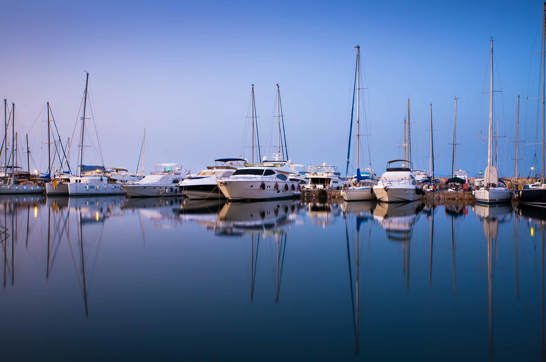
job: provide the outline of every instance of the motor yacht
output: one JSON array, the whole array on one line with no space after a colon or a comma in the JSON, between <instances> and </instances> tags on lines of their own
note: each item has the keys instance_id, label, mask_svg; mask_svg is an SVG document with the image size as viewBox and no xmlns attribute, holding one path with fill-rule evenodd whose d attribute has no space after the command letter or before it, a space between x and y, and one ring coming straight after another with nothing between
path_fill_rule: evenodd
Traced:
<instances>
[{"instance_id":1,"label":"motor yacht","mask_svg":"<svg viewBox=\"0 0 546 362\"><path fill-rule=\"evenodd\" d=\"M183 195L190 199L213 199L224 198L224 196L220 190L217 183L218 179L226 178L230 176L238 169L243 167L246 162L246 159L238 158L220 158L215 160L216 165L209 166L195 174L190 175L179 183Z\"/></svg>"},{"instance_id":2,"label":"motor yacht","mask_svg":"<svg viewBox=\"0 0 546 362\"><path fill-rule=\"evenodd\" d=\"M382 202L404 202L413 201L421 199L423 192L420 188L417 187L415 177L411 169L409 160L392 160L387 162L386 172L383 173L377 185L373 186L373 190L378 200Z\"/></svg>"},{"instance_id":3,"label":"motor yacht","mask_svg":"<svg viewBox=\"0 0 546 362\"><path fill-rule=\"evenodd\" d=\"M305 178L307 179L307 183L302 188L310 190L313 189L322 189L327 190L331 189L336 190L341 189L342 185L342 181L340 175L335 166L322 163L321 165L311 166L308 167L305 174Z\"/></svg>"},{"instance_id":4,"label":"motor yacht","mask_svg":"<svg viewBox=\"0 0 546 362\"><path fill-rule=\"evenodd\" d=\"M299 185L294 178L290 178L294 173L289 167L285 161L265 161L257 166L244 167L237 170L229 177L220 179L217 182L218 186L225 197L230 200L261 200L287 198L296 197Z\"/></svg>"},{"instance_id":5,"label":"motor yacht","mask_svg":"<svg viewBox=\"0 0 546 362\"><path fill-rule=\"evenodd\" d=\"M181 182L188 173L177 164L169 163L155 165L159 170L151 173L139 181L122 185L122 190L130 197L159 197L182 196L182 192L178 183Z\"/></svg>"}]
</instances>

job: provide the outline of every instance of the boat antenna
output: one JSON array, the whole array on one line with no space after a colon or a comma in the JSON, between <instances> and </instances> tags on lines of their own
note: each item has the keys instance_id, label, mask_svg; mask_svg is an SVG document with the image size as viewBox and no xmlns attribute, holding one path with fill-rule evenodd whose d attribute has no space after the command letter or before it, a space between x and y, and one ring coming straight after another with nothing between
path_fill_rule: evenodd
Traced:
<instances>
[{"instance_id":1,"label":"boat antenna","mask_svg":"<svg viewBox=\"0 0 546 362\"><path fill-rule=\"evenodd\" d=\"M89 74L90 73L86 72L86 78L84 92L83 109L82 122L80 146L80 159L79 172L78 176L82 176L81 175L83 164L83 156L84 140L85 124L86 112L87 104L88 88L88 84Z\"/></svg>"},{"instance_id":2,"label":"boat antenna","mask_svg":"<svg viewBox=\"0 0 546 362\"><path fill-rule=\"evenodd\" d=\"M351 107L350 126L349 131L348 148L347 152L346 169L345 176L347 176L350 162L350 152L351 148L352 132L354 115L355 101L357 82L358 59L356 60L355 69L353 87L352 105Z\"/></svg>"}]
</instances>

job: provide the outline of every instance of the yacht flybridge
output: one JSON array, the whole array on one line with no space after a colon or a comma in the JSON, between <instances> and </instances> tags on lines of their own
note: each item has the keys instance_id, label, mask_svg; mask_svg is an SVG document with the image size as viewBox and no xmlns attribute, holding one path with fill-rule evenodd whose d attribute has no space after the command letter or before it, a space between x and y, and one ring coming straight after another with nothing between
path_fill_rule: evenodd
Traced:
<instances>
[{"instance_id":1,"label":"yacht flybridge","mask_svg":"<svg viewBox=\"0 0 546 362\"><path fill-rule=\"evenodd\" d=\"M335 166L324 163L316 166L309 166L306 171L305 178L309 181L302 187L305 189L321 189L325 190L332 189L336 190L341 189L342 185L342 181L340 175Z\"/></svg>"},{"instance_id":2,"label":"yacht flybridge","mask_svg":"<svg viewBox=\"0 0 546 362\"><path fill-rule=\"evenodd\" d=\"M246 159L240 158L220 158L215 160L215 165L209 166L195 174L190 175L180 182L181 191L183 195L190 199L213 199L224 198L224 197L217 184L218 179L226 178L232 175L236 170L245 167Z\"/></svg>"},{"instance_id":3,"label":"yacht flybridge","mask_svg":"<svg viewBox=\"0 0 546 362\"><path fill-rule=\"evenodd\" d=\"M124 184L121 189L130 197L156 197L179 196L183 195L178 184L188 173L180 167L180 165L173 163L163 163L155 166L161 170L153 172L142 179L138 181Z\"/></svg>"},{"instance_id":4,"label":"yacht flybridge","mask_svg":"<svg viewBox=\"0 0 546 362\"><path fill-rule=\"evenodd\" d=\"M418 200L422 197L423 191L417 187L415 177L411 169L409 160L392 160L387 162L386 173L383 173L377 184L373 188L375 194L378 200L384 202L405 202Z\"/></svg>"}]
</instances>

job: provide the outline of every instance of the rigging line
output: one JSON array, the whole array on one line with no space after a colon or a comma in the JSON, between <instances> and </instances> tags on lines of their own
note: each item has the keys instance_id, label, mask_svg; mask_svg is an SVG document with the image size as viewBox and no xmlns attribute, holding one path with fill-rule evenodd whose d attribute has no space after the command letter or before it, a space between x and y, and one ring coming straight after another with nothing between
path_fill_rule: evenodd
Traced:
<instances>
[{"instance_id":1,"label":"rigging line","mask_svg":"<svg viewBox=\"0 0 546 362\"><path fill-rule=\"evenodd\" d=\"M355 96L356 92L357 72L358 62L355 66L354 80L353 87L352 104L351 109L350 124L349 133L348 148L347 152L346 169L345 175L347 178L350 161L351 139L352 141L352 132L354 116Z\"/></svg>"},{"instance_id":2,"label":"rigging line","mask_svg":"<svg viewBox=\"0 0 546 362\"><path fill-rule=\"evenodd\" d=\"M67 145L67 152L69 158L72 147L72 143L75 138L75 133L78 127L81 118L80 116L82 112L84 100L82 96L78 110L75 123L74 122L74 127L71 136Z\"/></svg>"},{"instance_id":3,"label":"rigging line","mask_svg":"<svg viewBox=\"0 0 546 362\"><path fill-rule=\"evenodd\" d=\"M52 121L56 135L57 135L60 146L61 149L63 154L63 158L66 163L69 172L72 173L67 154L67 151L66 151L61 138L53 112L52 108L50 106L50 110ZM61 172L63 169L63 162L64 161L60 160L61 164ZM54 142L56 145L56 141L54 137ZM59 156L60 158L60 153Z\"/></svg>"},{"instance_id":4,"label":"rigging line","mask_svg":"<svg viewBox=\"0 0 546 362\"><path fill-rule=\"evenodd\" d=\"M102 150L102 148L98 134L98 129L96 120L94 114L94 109L92 99L92 93L88 92L89 105L89 109L90 109L92 123L94 127L95 135L95 136L97 140L97 144L100 158L103 166L105 165Z\"/></svg>"},{"instance_id":5,"label":"rigging line","mask_svg":"<svg viewBox=\"0 0 546 362\"><path fill-rule=\"evenodd\" d=\"M44 112L43 107L40 107L40 111L39 111L37 116L34 119L31 124L30 129L29 127L25 133L30 133L30 131L34 128L38 121L42 118L43 112Z\"/></svg>"}]
</instances>

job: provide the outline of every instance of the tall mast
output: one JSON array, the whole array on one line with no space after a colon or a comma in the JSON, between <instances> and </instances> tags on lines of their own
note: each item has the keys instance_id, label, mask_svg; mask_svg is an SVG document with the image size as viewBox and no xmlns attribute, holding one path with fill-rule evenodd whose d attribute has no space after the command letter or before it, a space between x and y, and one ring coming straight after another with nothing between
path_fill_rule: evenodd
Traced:
<instances>
[{"instance_id":1,"label":"tall mast","mask_svg":"<svg viewBox=\"0 0 546 362\"><path fill-rule=\"evenodd\" d=\"M544 13L542 23L542 53L540 59L541 59L542 71L542 103L541 107L542 115L542 182L544 182L544 170L546 167L544 156L544 95L545 91L544 82L544 53L545 49L544 48L544 44L546 40L546 1L544 4Z\"/></svg>"},{"instance_id":2,"label":"tall mast","mask_svg":"<svg viewBox=\"0 0 546 362\"><path fill-rule=\"evenodd\" d=\"M412 160L411 143L411 125L410 106L410 100L408 97L407 106L407 154L408 158L407 159L410 163L410 165Z\"/></svg>"},{"instance_id":3,"label":"tall mast","mask_svg":"<svg viewBox=\"0 0 546 362\"><path fill-rule=\"evenodd\" d=\"M85 126L86 112L87 102L88 88L88 84L89 74L90 73L86 72L86 77L84 93L83 107L82 126L81 130L80 151L80 160L79 175L77 176L81 176L81 173L83 165L83 158L84 138Z\"/></svg>"},{"instance_id":4,"label":"tall mast","mask_svg":"<svg viewBox=\"0 0 546 362\"><path fill-rule=\"evenodd\" d=\"M144 162L143 155L145 143L146 135L146 130L144 127L144 132L140 148L139 156L135 173L136 174L138 175L139 169L139 167L142 174L144 171Z\"/></svg>"},{"instance_id":5,"label":"tall mast","mask_svg":"<svg viewBox=\"0 0 546 362\"><path fill-rule=\"evenodd\" d=\"M434 179L435 170L434 166L435 162L434 157L434 148L433 127L432 106L432 104L430 104L430 168L432 183Z\"/></svg>"},{"instance_id":6,"label":"tall mast","mask_svg":"<svg viewBox=\"0 0 546 362\"><path fill-rule=\"evenodd\" d=\"M402 149L403 147L403 158L404 160L408 160L408 156L407 139L407 120L408 119L404 118L403 125L404 125L403 142Z\"/></svg>"},{"instance_id":7,"label":"tall mast","mask_svg":"<svg viewBox=\"0 0 546 362\"><path fill-rule=\"evenodd\" d=\"M489 115L488 136L488 156L487 167L490 168L492 167L493 147L493 38L491 38L490 43L490 80L489 84L490 88L489 91Z\"/></svg>"},{"instance_id":8,"label":"tall mast","mask_svg":"<svg viewBox=\"0 0 546 362\"><path fill-rule=\"evenodd\" d=\"M276 84L277 94L277 104L278 132L278 147L277 151L278 157L281 157L282 153L282 132L281 121L280 100L280 89L279 84Z\"/></svg>"},{"instance_id":9,"label":"tall mast","mask_svg":"<svg viewBox=\"0 0 546 362\"><path fill-rule=\"evenodd\" d=\"M254 84L252 84L251 87L251 109L252 129L252 155L251 160L253 164L255 161L255 101L254 88Z\"/></svg>"},{"instance_id":10,"label":"tall mast","mask_svg":"<svg viewBox=\"0 0 546 362\"><path fill-rule=\"evenodd\" d=\"M360 155L361 141L360 118L361 114L360 103L360 91L361 87L360 82L360 46L358 45L355 47L357 52L356 57L356 99L356 127L357 125L356 134L357 139L356 146L356 165L357 171L360 167Z\"/></svg>"},{"instance_id":11,"label":"tall mast","mask_svg":"<svg viewBox=\"0 0 546 362\"><path fill-rule=\"evenodd\" d=\"M515 178L517 179L519 176L519 168L518 170L519 162L519 124L520 102L520 95L518 95L517 98L516 107L515 138Z\"/></svg>"},{"instance_id":12,"label":"tall mast","mask_svg":"<svg viewBox=\"0 0 546 362\"><path fill-rule=\"evenodd\" d=\"M541 57L541 63L542 67L541 72L541 87L542 91L541 102L542 102L541 107L542 131L542 178L544 183L546 165L545 158L545 73L546 69L545 66L545 57L546 25L546 3L545 1L543 11L543 28L542 32Z\"/></svg>"},{"instance_id":13,"label":"tall mast","mask_svg":"<svg viewBox=\"0 0 546 362\"><path fill-rule=\"evenodd\" d=\"M358 59L357 57L355 68L354 78L353 85L353 91L351 108L350 125L349 129L348 146L347 150L346 169L345 175L347 176L350 162L350 155L352 136L353 124L355 105L355 100L357 85L357 75Z\"/></svg>"},{"instance_id":14,"label":"tall mast","mask_svg":"<svg viewBox=\"0 0 546 362\"><path fill-rule=\"evenodd\" d=\"M8 128L7 111L7 99L4 99L4 131L5 129L4 136L4 174L7 175L8 158L7 139Z\"/></svg>"},{"instance_id":15,"label":"tall mast","mask_svg":"<svg viewBox=\"0 0 546 362\"><path fill-rule=\"evenodd\" d=\"M46 102L47 110L47 119L48 139L48 174L50 178L51 176L51 141L50 137L51 137L50 117L50 106L49 102Z\"/></svg>"},{"instance_id":16,"label":"tall mast","mask_svg":"<svg viewBox=\"0 0 546 362\"><path fill-rule=\"evenodd\" d=\"M454 176L455 168L455 161L456 141L456 127L457 107L457 97L454 97L454 120L453 133L452 152L451 173L452 178Z\"/></svg>"},{"instance_id":17,"label":"tall mast","mask_svg":"<svg viewBox=\"0 0 546 362\"><path fill-rule=\"evenodd\" d=\"M12 183L14 183L14 172L16 164L15 143L15 105L12 101L12 153L11 151L12 167L11 171L12 179Z\"/></svg>"},{"instance_id":18,"label":"tall mast","mask_svg":"<svg viewBox=\"0 0 546 362\"><path fill-rule=\"evenodd\" d=\"M29 178L30 180L30 151L28 141L28 134L26 134L26 142L27 164L27 169Z\"/></svg>"}]
</instances>

